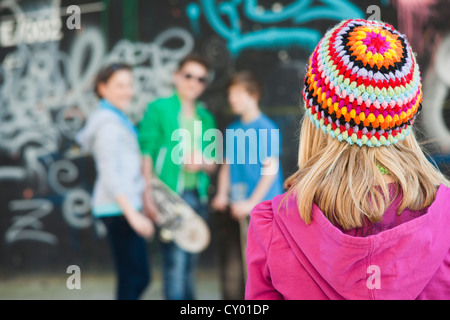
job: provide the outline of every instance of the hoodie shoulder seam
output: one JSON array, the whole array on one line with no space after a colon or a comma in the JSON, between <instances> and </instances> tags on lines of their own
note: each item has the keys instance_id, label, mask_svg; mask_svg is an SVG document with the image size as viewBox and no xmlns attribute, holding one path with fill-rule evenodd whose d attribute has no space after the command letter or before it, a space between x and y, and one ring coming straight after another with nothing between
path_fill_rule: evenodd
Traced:
<instances>
[{"instance_id":1,"label":"hoodie shoulder seam","mask_svg":"<svg viewBox=\"0 0 450 320\"><path fill-rule=\"evenodd\" d=\"M271 213L270 217L271 221L271 229L270 238L267 245L267 260L265 268L267 273L270 278L271 276L271 274L269 266L269 257L271 257L270 252L271 247L272 245L274 230L274 222L275 224L273 205L272 207L273 199L270 204L270 209Z\"/></svg>"},{"instance_id":2,"label":"hoodie shoulder seam","mask_svg":"<svg viewBox=\"0 0 450 320\"><path fill-rule=\"evenodd\" d=\"M272 206L271 207L271 214L272 212L271 217L271 231L270 240L268 244L268 249L267 249L269 253L269 249L270 250L272 244L274 229L274 212Z\"/></svg>"}]
</instances>

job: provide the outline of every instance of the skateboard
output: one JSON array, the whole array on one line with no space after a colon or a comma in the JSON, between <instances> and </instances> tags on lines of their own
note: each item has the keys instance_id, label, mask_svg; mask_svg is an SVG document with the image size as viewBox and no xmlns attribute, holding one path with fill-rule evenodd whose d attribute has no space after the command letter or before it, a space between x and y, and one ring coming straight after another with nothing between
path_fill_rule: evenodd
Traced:
<instances>
[{"instance_id":1,"label":"skateboard","mask_svg":"<svg viewBox=\"0 0 450 320\"><path fill-rule=\"evenodd\" d=\"M198 214L183 200L181 196L171 189L157 177L153 177L151 181L152 195L155 204L158 209L160 216L158 223L160 229L159 234L161 241L166 242L174 242L182 249L191 253L199 253L205 250L209 244L211 237L209 227L203 218Z\"/></svg>"}]
</instances>

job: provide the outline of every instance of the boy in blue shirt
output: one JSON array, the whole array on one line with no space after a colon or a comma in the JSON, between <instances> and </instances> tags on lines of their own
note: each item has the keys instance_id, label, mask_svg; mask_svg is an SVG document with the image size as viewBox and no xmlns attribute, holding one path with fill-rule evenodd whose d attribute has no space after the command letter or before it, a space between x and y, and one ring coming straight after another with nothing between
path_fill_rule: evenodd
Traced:
<instances>
[{"instance_id":1,"label":"boy in blue shirt","mask_svg":"<svg viewBox=\"0 0 450 320\"><path fill-rule=\"evenodd\" d=\"M245 233L243 237L241 232L246 230L249 215L254 206L263 201L268 200L279 194L283 193L283 177L279 159L281 152L281 142L280 131L273 121L260 111L259 103L262 92L260 81L251 73L245 71L234 74L228 87L228 98L232 110L239 118L227 127L225 138L225 160L218 174L217 192L212 202L212 207L219 212L216 216L222 284L224 299L243 299L245 283Z\"/></svg>"}]
</instances>

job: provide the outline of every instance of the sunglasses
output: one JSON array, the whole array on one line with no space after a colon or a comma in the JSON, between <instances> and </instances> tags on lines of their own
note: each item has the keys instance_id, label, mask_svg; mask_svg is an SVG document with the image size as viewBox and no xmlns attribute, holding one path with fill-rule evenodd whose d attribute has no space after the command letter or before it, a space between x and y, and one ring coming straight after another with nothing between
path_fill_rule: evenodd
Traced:
<instances>
[{"instance_id":1,"label":"sunglasses","mask_svg":"<svg viewBox=\"0 0 450 320\"><path fill-rule=\"evenodd\" d=\"M188 80L194 79L198 81L201 84L206 84L207 82L207 78L205 77L197 77L189 73L184 73L186 74L182 74L185 79Z\"/></svg>"}]
</instances>

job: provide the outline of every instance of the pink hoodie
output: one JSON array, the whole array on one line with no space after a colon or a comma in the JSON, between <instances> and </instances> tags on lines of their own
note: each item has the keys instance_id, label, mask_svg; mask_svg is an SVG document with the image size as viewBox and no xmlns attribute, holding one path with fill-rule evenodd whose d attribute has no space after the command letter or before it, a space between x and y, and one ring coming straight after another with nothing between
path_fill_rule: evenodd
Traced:
<instances>
[{"instance_id":1,"label":"pink hoodie","mask_svg":"<svg viewBox=\"0 0 450 320\"><path fill-rule=\"evenodd\" d=\"M450 189L441 184L438 190L435 200L428 210L415 217L413 211L405 212L410 218L405 221L397 221L386 230L371 231L367 237L357 237L349 234L360 234L354 230L344 233L329 222L317 206L313 204L312 223L308 226L301 220L294 195L287 199L288 212L284 203L278 211L279 205L285 195L279 195L272 200L260 203L252 210L248 235L247 252L248 276L246 288L246 299L291 299L295 300L308 299L450 299ZM392 215L385 212L386 219L395 220ZM390 212L395 212L394 208L390 208Z\"/></svg>"}]
</instances>

